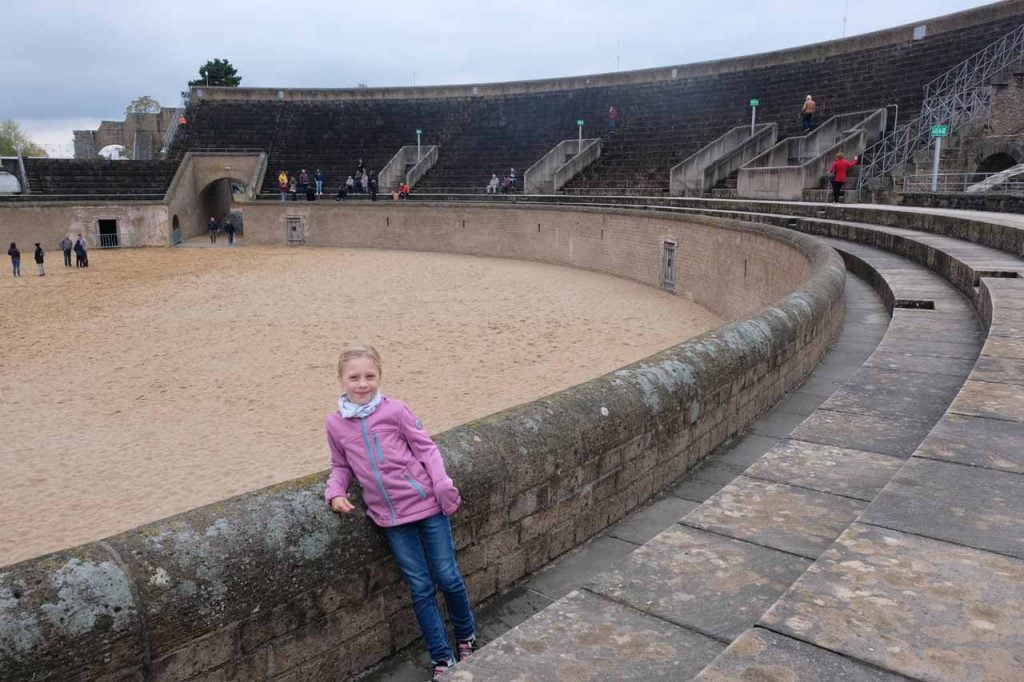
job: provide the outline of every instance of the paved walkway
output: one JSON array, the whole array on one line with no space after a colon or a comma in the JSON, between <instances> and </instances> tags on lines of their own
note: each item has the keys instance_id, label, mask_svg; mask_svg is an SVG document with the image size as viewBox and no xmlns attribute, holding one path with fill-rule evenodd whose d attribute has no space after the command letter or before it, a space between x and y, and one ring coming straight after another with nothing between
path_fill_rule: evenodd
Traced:
<instances>
[{"instance_id":1,"label":"paved walkway","mask_svg":"<svg viewBox=\"0 0 1024 682\"><path fill-rule=\"evenodd\" d=\"M889 317L882 302L869 286L851 275L846 284L847 306L846 320L839 340L803 385L785 398L741 435L713 452L701 467L685 476L674 488L658 496L651 504L627 517L581 547L559 559L478 610L477 616L480 641L485 645L601 574L612 570L638 548L678 522L777 445L860 369L888 329ZM429 660L420 642L416 642L364 678L374 682L411 682L429 679ZM715 641L708 648L711 660L725 646ZM804 559L797 559L801 571L810 563Z\"/></svg>"}]
</instances>

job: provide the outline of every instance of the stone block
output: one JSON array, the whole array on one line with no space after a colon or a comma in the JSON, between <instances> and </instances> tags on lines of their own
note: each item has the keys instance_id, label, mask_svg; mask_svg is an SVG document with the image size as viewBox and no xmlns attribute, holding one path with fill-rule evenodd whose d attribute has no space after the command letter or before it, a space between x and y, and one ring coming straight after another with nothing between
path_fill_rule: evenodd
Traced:
<instances>
[{"instance_id":1,"label":"stone block","mask_svg":"<svg viewBox=\"0 0 1024 682\"><path fill-rule=\"evenodd\" d=\"M814 559L855 519L865 503L861 501L779 483L762 481L741 475L681 520L683 524Z\"/></svg>"},{"instance_id":2,"label":"stone block","mask_svg":"<svg viewBox=\"0 0 1024 682\"><path fill-rule=\"evenodd\" d=\"M239 633L239 626L237 623L190 642L184 647L155 659L152 664L154 675L160 679L169 680L186 680L216 668L239 656L241 652Z\"/></svg>"},{"instance_id":3,"label":"stone block","mask_svg":"<svg viewBox=\"0 0 1024 682\"><path fill-rule=\"evenodd\" d=\"M1024 422L1024 386L1012 384L999 384L980 381L967 380L949 411L964 415Z\"/></svg>"},{"instance_id":4,"label":"stone block","mask_svg":"<svg viewBox=\"0 0 1024 682\"><path fill-rule=\"evenodd\" d=\"M1018 615L1024 612L1024 561L855 522L837 541L761 619L765 627L842 655L920 680L1016 680L1024 663L1024 622Z\"/></svg>"},{"instance_id":5,"label":"stone block","mask_svg":"<svg viewBox=\"0 0 1024 682\"><path fill-rule=\"evenodd\" d=\"M929 375L913 372L904 372L873 368L862 368L850 380L847 385L837 391L820 407L824 410L850 412L882 418L891 416L911 420L936 422L942 415L963 383L963 378L943 375Z\"/></svg>"},{"instance_id":6,"label":"stone block","mask_svg":"<svg viewBox=\"0 0 1024 682\"><path fill-rule=\"evenodd\" d=\"M764 681L803 680L877 682L902 682L905 677L888 673L831 652L761 628L753 628L746 631L695 678L693 682L732 682L736 680Z\"/></svg>"},{"instance_id":7,"label":"stone block","mask_svg":"<svg viewBox=\"0 0 1024 682\"><path fill-rule=\"evenodd\" d=\"M915 455L920 457L941 460L1017 473L1024 473L1024 423L967 416L949 413L938 423L918 449Z\"/></svg>"},{"instance_id":8,"label":"stone block","mask_svg":"<svg viewBox=\"0 0 1024 682\"><path fill-rule=\"evenodd\" d=\"M524 682L547 680L679 680L689 678L715 657L725 647L716 641L586 592L573 592L522 624L504 634L446 675L451 682L466 682L489 679L508 679L510 671L515 671L515 678Z\"/></svg>"},{"instance_id":9,"label":"stone block","mask_svg":"<svg viewBox=\"0 0 1024 682\"><path fill-rule=\"evenodd\" d=\"M791 433L791 439L824 444L901 457L910 457L931 429L934 423L895 417L883 417L830 410L819 409Z\"/></svg>"},{"instance_id":10,"label":"stone block","mask_svg":"<svg viewBox=\"0 0 1024 682\"><path fill-rule=\"evenodd\" d=\"M1024 535L1021 531L1021 521L1024 517L1024 476L994 470L914 457L910 459L862 515L863 522L891 528L1024 559Z\"/></svg>"},{"instance_id":11,"label":"stone block","mask_svg":"<svg viewBox=\"0 0 1024 682\"><path fill-rule=\"evenodd\" d=\"M780 443L767 452L760 460L746 471L745 475L754 478L789 484L818 491L871 501L903 464L899 459L886 455L801 441L789 440Z\"/></svg>"},{"instance_id":12,"label":"stone block","mask_svg":"<svg viewBox=\"0 0 1024 682\"><path fill-rule=\"evenodd\" d=\"M637 549L614 570L599 575L588 584L587 589L668 621L723 641L730 641L755 622L760 616L811 563L807 560L793 555L699 530L676 525Z\"/></svg>"},{"instance_id":13,"label":"stone block","mask_svg":"<svg viewBox=\"0 0 1024 682\"><path fill-rule=\"evenodd\" d=\"M975 365L975 360L971 358L954 358L926 355L913 355L875 352L864 363L864 367L913 372L934 375L938 374L966 378L971 372Z\"/></svg>"}]
</instances>

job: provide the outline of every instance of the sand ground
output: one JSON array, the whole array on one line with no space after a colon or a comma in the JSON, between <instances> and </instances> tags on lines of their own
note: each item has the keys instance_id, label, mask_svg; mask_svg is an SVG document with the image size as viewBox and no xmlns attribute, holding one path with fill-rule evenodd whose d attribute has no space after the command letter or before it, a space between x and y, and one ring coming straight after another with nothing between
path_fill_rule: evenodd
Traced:
<instances>
[{"instance_id":1,"label":"sand ground","mask_svg":"<svg viewBox=\"0 0 1024 682\"><path fill-rule=\"evenodd\" d=\"M37 278L29 247L20 280L0 274L0 566L103 537L220 499L328 468L322 423L337 399L336 357L344 343L367 340L378 346L384 357L383 390L407 401L433 433L587 380L717 326L721 321L708 311L681 298L612 276L529 262L393 251L240 247L236 248L91 251L89 270L64 270L59 253L48 255L48 276Z\"/></svg>"}]
</instances>

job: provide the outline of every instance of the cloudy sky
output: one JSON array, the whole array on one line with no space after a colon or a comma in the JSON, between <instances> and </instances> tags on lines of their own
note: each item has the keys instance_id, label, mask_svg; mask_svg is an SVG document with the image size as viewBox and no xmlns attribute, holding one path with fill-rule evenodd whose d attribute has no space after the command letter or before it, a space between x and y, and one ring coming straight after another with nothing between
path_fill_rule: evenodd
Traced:
<instances>
[{"instance_id":1,"label":"cloudy sky","mask_svg":"<svg viewBox=\"0 0 1024 682\"><path fill-rule=\"evenodd\" d=\"M436 0L373 2L350 0L303 3L255 0L171 1L131 0L0 0L0 13L5 29L0 61L0 120L14 118L37 144L70 144L72 129L95 128L102 119L122 119L125 106L138 95L151 95L166 106L177 105L189 79L198 78L197 68L211 58L226 58L238 69L243 86L326 87L431 85L544 78L695 62L785 48L838 38L849 35L877 30L986 4L977 0L617 0L514 0Z\"/></svg>"}]
</instances>

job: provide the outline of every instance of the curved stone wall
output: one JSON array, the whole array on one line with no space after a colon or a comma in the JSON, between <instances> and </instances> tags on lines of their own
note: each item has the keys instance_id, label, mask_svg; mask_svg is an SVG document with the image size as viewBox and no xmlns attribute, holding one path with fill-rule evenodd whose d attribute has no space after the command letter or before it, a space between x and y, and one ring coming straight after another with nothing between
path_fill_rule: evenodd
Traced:
<instances>
[{"instance_id":1,"label":"curved stone wall","mask_svg":"<svg viewBox=\"0 0 1024 682\"><path fill-rule=\"evenodd\" d=\"M476 603L588 538L642 503L773 403L813 367L842 323L844 271L839 255L814 238L770 227L721 220L646 214L642 211L542 210L504 210L431 206L409 208L399 229L384 212L404 207L368 207L349 216L349 209L307 208L309 244L386 246L472 252L504 247L497 255L554 260L651 281L651 267L642 257L664 235L677 237L682 269L703 261L706 269L689 274L682 292L735 320L723 327L594 380L447 431L436 439L466 502L454 520L460 563ZM406 590L389 558L382 534L366 518L334 516L322 502L323 472L197 509L102 541L16 564L0 571L0 679L340 679L371 664L418 636ZM247 234L283 242L286 208L269 206L246 212ZM762 253L758 289L745 285L756 271L749 256L746 279L735 267L737 257ZM518 233L530 225L544 238L531 242ZM714 269L734 264L719 276Z\"/></svg>"}]
</instances>

